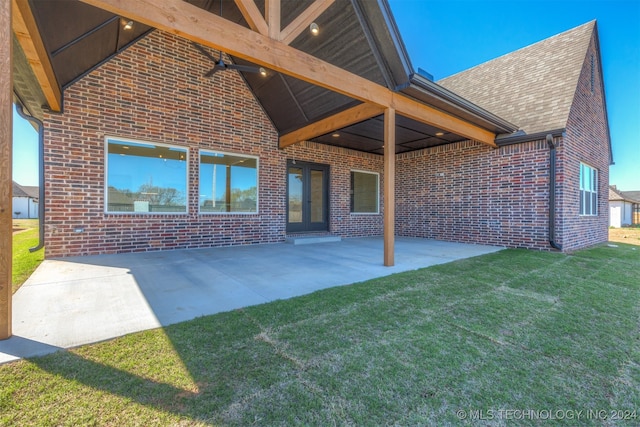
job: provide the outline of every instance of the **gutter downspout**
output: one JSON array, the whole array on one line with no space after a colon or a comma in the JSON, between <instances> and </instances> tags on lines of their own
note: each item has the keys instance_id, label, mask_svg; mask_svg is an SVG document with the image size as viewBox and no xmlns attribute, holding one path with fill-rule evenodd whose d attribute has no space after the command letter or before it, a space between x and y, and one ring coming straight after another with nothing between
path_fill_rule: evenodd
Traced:
<instances>
[{"instance_id":1,"label":"gutter downspout","mask_svg":"<svg viewBox=\"0 0 640 427\"><path fill-rule=\"evenodd\" d=\"M555 197L556 175L556 144L554 143L552 134L546 134L546 141L550 149L549 166L549 213L548 211L549 222L548 229L550 246L558 250L562 251L562 246L556 243L555 238Z\"/></svg>"},{"instance_id":2,"label":"gutter downspout","mask_svg":"<svg viewBox=\"0 0 640 427\"><path fill-rule=\"evenodd\" d=\"M39 240L38 245L29 249L30 252L38 251L44 247L44 224L45 202L44 175L44 137L43 133L44 127L42 121L25 113L23 107L20 103L16 103L16 110L21 117L33 124L34 122L38 127L39 166L39 202L38 206L39 226Z\"/></svg>"}]
</instances>

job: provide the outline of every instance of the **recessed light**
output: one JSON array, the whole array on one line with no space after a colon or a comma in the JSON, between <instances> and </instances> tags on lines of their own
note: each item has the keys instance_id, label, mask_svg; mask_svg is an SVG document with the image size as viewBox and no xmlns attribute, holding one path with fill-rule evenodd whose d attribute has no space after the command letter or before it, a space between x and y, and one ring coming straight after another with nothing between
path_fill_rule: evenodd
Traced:
<instances>
[{"instance_id":1,"label":"recessed light","mask_svg":"<svg viewBox=\"0 0 640 427\"><path fill-rule=\"evenodd\" d=\"M131 30L133 28L134 24L134 23L131 19L124 24L123 30Z\"/></svg>"},{"instance_id":2,"label":"recessed light","mask_svg":"<svg viewBox=\"0 0 640 427\"><path fill-rule=\"evenodd\" d=\"M444 134L444 132L436 132L435 135L438 136L443 136Z\"/></svg>"},{"instance_id":3,"label":"recessed light","mask_svg":"<svg viewBox=\"0 0 640 427\"><path fill-rule=\"evenodd\" d=\"M259 70L259 72L263 77L267 75L266 69L262 67L260 67Z\"/></svg>"},{"instance_id":4,"label":"recessed light","mask_svg":"<svg viewBox=\"0 0 640 427\"><path fill-rule=\"evenodd\" d=\"M332 137L336 138L340 136L340 134L336 132L337 133L333 133L332 136Z\"/></svg>"},{"instance_id":5,"label":"recessed light","mask_svg":"<svg viewBox=\"0 0 640 427\"><path fill-rule=\"evenodd\" d=\"M310 24L310 31L312 35L317 36L319 33L319 26L314 22Z\"/></svg>"}]
</instances>

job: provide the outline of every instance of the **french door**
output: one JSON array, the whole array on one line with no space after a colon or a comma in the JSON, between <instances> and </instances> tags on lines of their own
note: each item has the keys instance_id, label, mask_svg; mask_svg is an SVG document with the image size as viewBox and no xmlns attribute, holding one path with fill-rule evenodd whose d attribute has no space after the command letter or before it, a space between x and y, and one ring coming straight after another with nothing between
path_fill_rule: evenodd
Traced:
<instances>
[{"instance_id":1,"label":"french door","mask_svg":"<svg viewBox=\"0 0 640 427\"><path fill-rule=\"evenodd\" d=\"M289 160L287 164L287 232L298 232L327 231L329 223L329 207L328 196L329 166L327 165L304 162Z\"/></svg>"}]
</instances>

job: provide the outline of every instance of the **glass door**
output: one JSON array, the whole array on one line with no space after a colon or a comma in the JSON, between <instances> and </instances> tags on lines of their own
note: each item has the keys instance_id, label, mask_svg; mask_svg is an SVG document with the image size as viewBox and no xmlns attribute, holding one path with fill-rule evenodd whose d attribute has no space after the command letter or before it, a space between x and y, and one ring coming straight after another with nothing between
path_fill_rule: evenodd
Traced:
<instances>
[{"instance_id":1,"label":"glass door","mask_svg":"<svg viewBox=\"0 0 640 427\"><path fill-rule=\"evenodd\" d=\"M328 186L329 166L326 165L289 160L287 170L287 232L328 231Z\"/></svg>"}]
</instances>

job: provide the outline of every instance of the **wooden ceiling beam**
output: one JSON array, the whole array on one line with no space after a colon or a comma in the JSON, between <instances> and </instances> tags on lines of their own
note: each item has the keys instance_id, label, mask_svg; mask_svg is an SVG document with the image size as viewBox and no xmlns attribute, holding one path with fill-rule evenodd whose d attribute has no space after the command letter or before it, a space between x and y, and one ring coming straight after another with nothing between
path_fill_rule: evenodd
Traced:
<instances>
[{"instance_id":1,"label":"wooden ceiling beam","mask_svg":"<svg viewBox=\"0 0 640 427\"><path fill-rule=\"evenodd\" d=\"M397 93L393 93L393 101L391 105L395 107L398 114L411 119L434 126L448 132L451 132L464 137L484 143L494 148L498 148L495 142L495 134L449 114L431 107L427 106L407 97L401 95Z\"/></svg>"},{"instance_id":2,"label":"wooden ceiling beam","mask_svg":"<svg viewBox=\"0 0 640 427\"><path fill-rule=\"evenodd\" d=\"M181 0L139 0L135 1L113 0L80 0L86 3L173 34L217 50L223 50L229 54L256 64L347 96L360 101L376 105L383 108L392 107L397 113L456 134L493 146L495 137L493 133L458 118L394 92L387 88L322 60L213 14Z\"/></svg>"},{"instance_id":3,"label":"wooden ceiling beam","mask_svg":"<svg viewBox=\"0 0 640 427\"><path fill-rule=\"evenodd\" d=\"M255 4L254 0L234 0L236 5L249 25L251 29L265 36L269 36L269 29L267 24L264 18Z\"/></svg>"},{"instance_id":4,"label":"wooden ceiling beam","mask_svg":"<svg viewBox=\"0 0 640 427\"><path fill-rule=\"evenodd\" d=\"M268 26L268 35L271 39L276 40L280 40L281 24L281 4L280 0L265 0L265 14L266 22Z\"/></svg>"},{"instance_id":5,"label":"wooden ceiling beam","mask_svg":"<svg viewBox=\"0 0 640 427\"><path fill-rule=\"evenodd\" d=\"M279 147L284 148L290 145L317 137L368 119L379 115L383 113L384 109L376 105L363 103L321 120L317 121L297 130L281 136L279 140Z\"/></svg>"},{"instance_id":6,"label":"wooden ceiling beam","mask_svg":"<svg viewBox=\"0 0 640 427\"><path fill-rule=\"evenodd\" d=\"M334 0L314 0L316 1L297 17L284 29L280 32L280 41L288 46L291 42L306 29L330 6L336 1Z\"/></svg>"},{"instance_id":7,"label":"wooden ceiling beam","mask_svg":"<svg viewBox=\"0 0 640 427\"><path fill-rule=\"evenodd\" d=\"M57 112L61 111L61 103L62 95L53 68L41 37L32 11L28 0L12 0L13 13L12 14L12 28L22 48L40 86L48 103L49 109Z\"/></svg>"}]
</instances>

